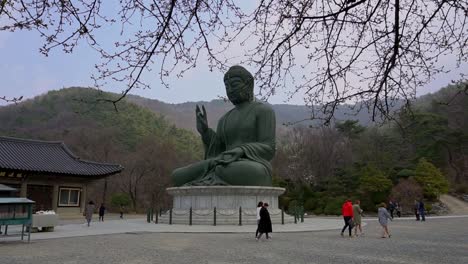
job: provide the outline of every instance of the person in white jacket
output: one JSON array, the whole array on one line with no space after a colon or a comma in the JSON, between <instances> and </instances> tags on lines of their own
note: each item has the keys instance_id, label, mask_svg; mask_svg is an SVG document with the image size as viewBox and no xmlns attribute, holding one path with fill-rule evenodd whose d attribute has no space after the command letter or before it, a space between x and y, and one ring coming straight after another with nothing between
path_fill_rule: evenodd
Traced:
<instances>
[{"instance_id":1,"label":"person in white jacket","mask_svg":"<svg viewBox=\"0 0 468 264\"><path fill-rule=\"evenodd\" d=\"M258 236L259 229L258 226L259 228L260 216L260 211L263 206L263 202L261 201L259 201L256 209L256 213L257 227L255 237L256 239Z\"/></svg>"},{"instance_id":2,"label":"person in white jacket","mask_svg":"<svg viewBox=\"0 0 468 264\"><path fill-rule=\"evenodd\" d=\"M383 229L382 238L386 238L386 237L390 238L391 236L388 230L388 219L393 220L393 219L389 213L386 208L386 204L385 203L381 203L378 209L378 219Z\"/></svg>"}]
</instances>

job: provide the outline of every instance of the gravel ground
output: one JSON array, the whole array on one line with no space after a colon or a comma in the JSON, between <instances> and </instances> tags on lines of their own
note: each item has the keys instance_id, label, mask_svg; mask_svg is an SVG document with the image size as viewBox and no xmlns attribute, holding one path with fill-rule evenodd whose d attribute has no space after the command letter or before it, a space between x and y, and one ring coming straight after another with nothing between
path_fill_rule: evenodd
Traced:
<instances>
[{"instance_id":1,"label":"gravel ground","mask_svg":"<svg viewBox=\"0 0 468 264\"><path fill-rule=\"evenodd\" d=\"M133 233L43 240L33 241L29 244L20 242L0 242L0 264L32 263L37 264L62 263L66 264L75 263L110 263L114 264L127 263L131 264L150 263L224 263L376 263L436 263L440 264L457 263L468 263L468 218L454 218L450 219L434 219L426 222L406 221L393 221L389 227L393 237L389 239L380 238L380 230L376 221L369 221L364 235L356 238L341 238L338 231L326 231L295 233L281 233L273 234L273 240L256 242L252 234L188 234L160 233Z\"/></svg>"}]
</instances>

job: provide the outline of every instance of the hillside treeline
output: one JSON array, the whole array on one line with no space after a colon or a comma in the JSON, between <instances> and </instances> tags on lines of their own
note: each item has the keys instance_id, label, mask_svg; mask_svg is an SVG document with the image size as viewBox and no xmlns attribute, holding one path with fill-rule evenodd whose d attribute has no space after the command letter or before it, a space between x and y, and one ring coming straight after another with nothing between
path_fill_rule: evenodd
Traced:
<instances>
[{"instance_id":1,"label":"hillside treeline","mask_svg":"<svg viewBox=\"0 0 468 264\"><path fill-rule=\"evenodd\" d=\"M399 202L405 212L411 212L415 199L425 199L429 201L436 201L439 195L450 190L461 193L468 193L468 92L467 83L447 87L436 93L419 98L410 108L403 108L394 120L383 124L363 127L357 121L349 120L337 123L332 127L311 128L306 126L292 128L284 138L279 139L277 153L274 161L275 179L276 184L287 188L288 192L282 197L281 204L289 209L298 205L303 205L307 211L311 211L317 214L339 214L344 199L361 200L363 209L374 211L376 204L391 200Z\"/></svg>"},{"instance_id":2,"label":"hillside treeline","mask_svg":"<svg viewBox=\"0 0 468 264\"><path fill-rule=\"evenodd\" d=\"M308 211L320 214L338 214L342 203L345 198L360 199L365 210L374 210L376 203L393 199L399 202L407 210L411 209L414 199L436 200L439 195L450 190L458 192L468 192L468 97L466 83L445 88L435 94L422 97L408 110L402 110L394 121L382 124L363 127L361 122L350 120L339 122L330 127L313 128L303 125L291 127L277 139L277 153L273 163L275 185L287 188L286 194L281 197L281 205L288 209L301 204ZM101 101L117 95L84 88L69 88L51 92L16 105L0 107L0 135L44 140L63 141L81 158L101 162L118 163L126 167L122 173L97 181L89 187L89 197L98 203L105 202L116 207L121 203L127 204L130 211L143 211L150 206L167 208L172 203L164 189L170 186L170 174L173 169L203 158L203 151L200 137L192 131L179 128L168 121L177 117L167 118L150 108L130 100L119 102L117 112L112 104Z\"/></svg>"},{"instance_id":3,"label":"hillside treeline","mask_svg":"<svg viewBox=\"0 0 468 264\"><path fill-rule=\"evenodd\" d=\"M84 88L69 88L58 91L52 91L44 95L18 104L0 108L0 135L25 138L56 141L62 141L80 158L94 161L120 164L125 167L122 173L100 180L89 186L88 192L89 198L98 203L104 202L110 205L114 199L114 210L121 203L126 204L129 211L141 211L153 204L162 204L166 206L171 202L164 189L170 186L170 174L174 167L178 167L202 158L202 145L199 139L193 132L178 128L171 124L162 116L154 113L146 108L125 101L118 103L117 112L113 105L99 100L109 98L117 95Z\"/></svg>"}]
</instances>

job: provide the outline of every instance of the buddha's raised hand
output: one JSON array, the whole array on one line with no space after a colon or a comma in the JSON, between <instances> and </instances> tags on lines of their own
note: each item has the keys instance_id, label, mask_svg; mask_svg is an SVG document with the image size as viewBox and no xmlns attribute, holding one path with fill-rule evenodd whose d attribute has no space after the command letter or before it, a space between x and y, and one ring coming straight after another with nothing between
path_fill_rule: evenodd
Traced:
<instances>
[{"instance_id":1,"label":"buddha's raised hand","mask_svg":"<svg viewBox=\"0 0 468 264\"><path fill-rule=\"evenodd\" d=\"M201 134L205 133L208 130L209 126L208 128L207 114L204 106L202 104L202 112L197 104L196 106L196 113L197 127L197 131Z\"/></svg>"}]
</instances>

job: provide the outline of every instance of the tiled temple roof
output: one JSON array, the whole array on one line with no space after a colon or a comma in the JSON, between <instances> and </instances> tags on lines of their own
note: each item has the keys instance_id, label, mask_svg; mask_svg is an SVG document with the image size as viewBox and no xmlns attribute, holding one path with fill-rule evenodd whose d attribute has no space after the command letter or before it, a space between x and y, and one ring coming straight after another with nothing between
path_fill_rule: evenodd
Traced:
<instances>
[{"instance_id":1,"label":"tiled temple roof","mask_svg":"<svg viewBox=\"0 0 468 264\"><path fill-rule=\"evenodd\" d=\"M14 138L8 137L0 137L0 169L5 170L20 171L25 173L29 172L33 173L54 174L87 177L98 176L105 176L120 173L123 169L122 165L101 163L83 160L73 154L66 146L63 142L56 142Z\"/></svg>"}]
</instances>

